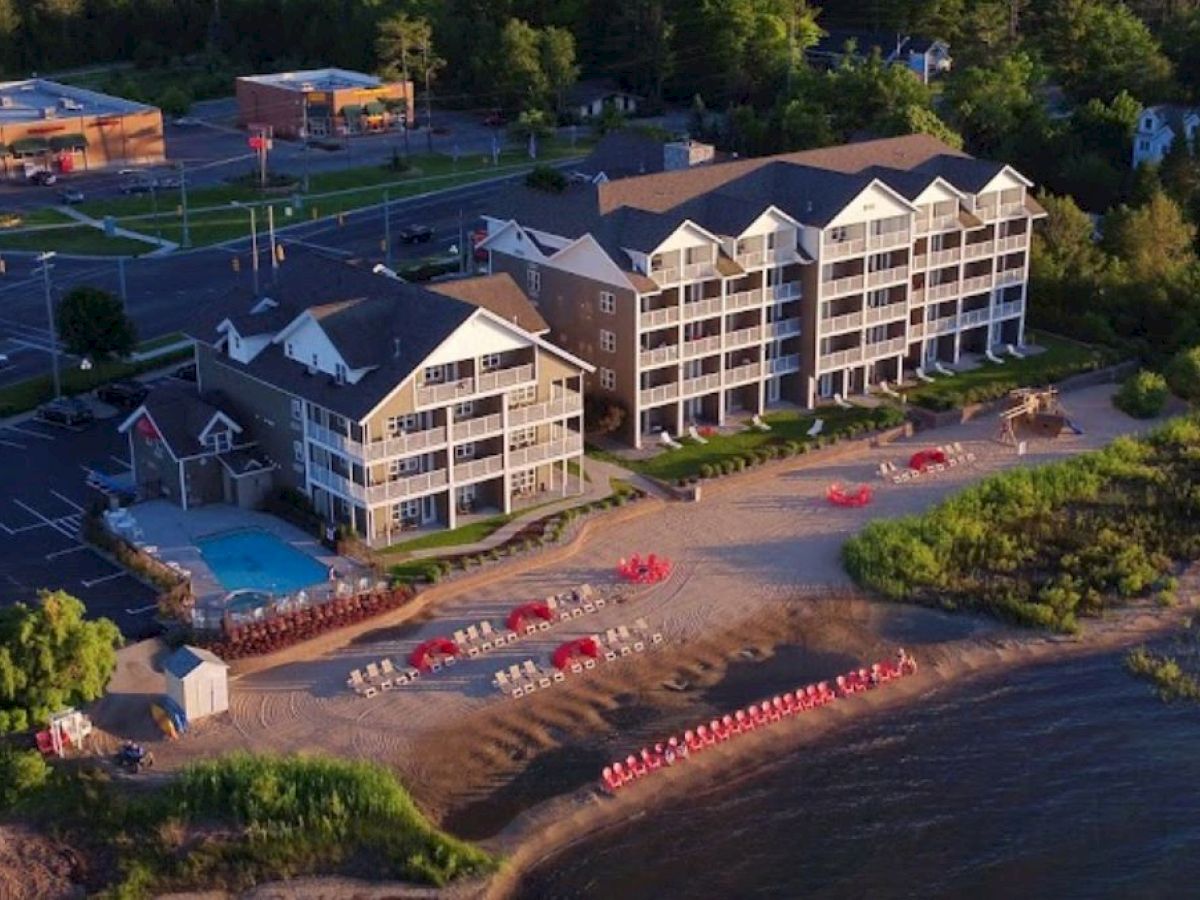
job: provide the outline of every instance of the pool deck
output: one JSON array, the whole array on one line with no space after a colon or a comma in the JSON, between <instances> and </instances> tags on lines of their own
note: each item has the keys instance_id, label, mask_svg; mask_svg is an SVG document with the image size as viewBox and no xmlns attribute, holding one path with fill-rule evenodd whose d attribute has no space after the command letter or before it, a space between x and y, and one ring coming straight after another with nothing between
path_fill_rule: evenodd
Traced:
<instances>
[{"instance_id":1,"label":"pool deck","mask_svg":"<svg viewBox=\"0 0 1200 900\"><path fill-rule=\"evenodd\" d=\"M348 579L361 574L359 564L329 551L317 539L286 522L268 514L226 505L210 505L185 511L165 500L154 500L137 504L129 509L144 534L146 543L157 548L155 555L164 562L174 562L190 572L197 609L220 609L228 592L205 562L198 546L199 540L232 531L252 529L267 532L318 561L326 571L333 566Z\"/></svg>"}]
</instances>

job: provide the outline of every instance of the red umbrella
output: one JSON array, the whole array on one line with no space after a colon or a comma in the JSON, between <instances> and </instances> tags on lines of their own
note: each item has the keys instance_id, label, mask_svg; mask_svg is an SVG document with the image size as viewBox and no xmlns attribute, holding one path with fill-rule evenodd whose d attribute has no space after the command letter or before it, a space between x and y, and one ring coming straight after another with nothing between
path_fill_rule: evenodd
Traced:
<instances>
[{"instance_id":1,"label":"red umbrella","mask_svg":"<svg viewBox=\"0 0 1200 900\"><path fill-rule=\"evenodd\" d=\"M436 637L422 643L410 654L409 663L416 668L423 670L427 669L434 656L453 656L459 654L459 648L456 642L448 638L442 637Z\"/></svg>"},{"instance_id":2,"label":"red umbrella","mask_svg":"<svg viewBox=\"0 0 1200 900\"><path fill-rule=\"evenodd\" d=\"M514 608L507 617L506 624L509 630L516 632L520 631L526 619L535 617L547 621L552 621L553 613L544 602L534 601Z\"/></svg>"},{"instance_id":3,"label":"red umbrella","mask_svg":"<svg viewBox=\"0 0 1200 900\"><path fill-rule=\"evenodd\" d=\"M596 641L589 636L564 643L553 652L552 659L553 665L560 670L567 668L573 659L582 654L592 658L598 658L600 650Z\"/></svg>"}]
</instances>

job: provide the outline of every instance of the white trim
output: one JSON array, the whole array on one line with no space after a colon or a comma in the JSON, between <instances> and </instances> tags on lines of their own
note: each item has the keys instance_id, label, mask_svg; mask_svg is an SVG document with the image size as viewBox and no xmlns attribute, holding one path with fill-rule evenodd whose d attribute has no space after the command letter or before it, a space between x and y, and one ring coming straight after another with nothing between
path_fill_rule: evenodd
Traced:
<instances>
[{"instance_id":1,"label":"white trim","mask_svg":"<svg viewBox=\"0 0 1200 900\"><path fill-rule=\"evenodd\" d=\"M118 427L118 433L128 433L134 423L143 415L151 421L155 428L161 442L175 461L180 462L187 457L178 457L174 452L169 442L163 434L162 430L157 424L152 415L143 403Z\"/></svg>"},{"instance_id":2,"label":"white trim","mask_svg":"<svg viewBox=\"0 0 1200 900\"><path fill-rule=\"evenodd\" d=\"M1009 175L1022 184L1027 188L1033 187L1033 182L1031 181L1009 165L1004 165L1003 168L975 193L976 196L986 193L1002 176Z\"/></svg>"},{"instance_id":3,"label":"white trim","mask_svg":"<svg viewBox=\"0 0 1200 900\"><path fill-rule=\"evenodd\" d=\"M218 420L222 420L234 432L241 434L243 429L227 415L221 411L217 410L199 434L199 442L204 445L211 430Z\"/></svg>"},{"instance_id":4,"label":"white trim","mask_svg":"<svg viewBox=\"0 0 1200 900\"><path fill-rule=\"evenodd\" d=\"M662 247L682 230L689 227L693 229L714 243L719 249L722 245L721 238L689 219L684 219L656 246L648 250L638 250L632 247L636 252L643 253L649 258L660 252Z\"/></svg>"}]
</instances>

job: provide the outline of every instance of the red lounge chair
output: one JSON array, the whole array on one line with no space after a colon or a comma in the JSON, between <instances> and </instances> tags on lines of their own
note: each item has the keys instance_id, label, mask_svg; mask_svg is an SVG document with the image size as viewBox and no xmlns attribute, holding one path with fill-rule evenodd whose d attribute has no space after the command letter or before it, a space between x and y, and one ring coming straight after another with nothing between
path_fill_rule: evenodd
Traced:
<instances>
[{"instance_id":1,"label":"red lounge chair","mask_svg":"<svg viewBox=\"0 0 1200 900\"><path fill-rule=\"evenodd\" d=\"M741 730L740 726L731 715L725 714L722 719L722 726L728 738L730 738L740 734Z\"/></svg>"},{"instance_id":2,"label":"red lounge chair","mask_svg":"<svg viewBox=\"0 0 1200 900\"><path fill-rule=\"evenodd\" d=\"M614 779L618 781L619 786L623 785L628 782L631 778L630 774L626 771L620 762L617 762L612 765L612 771Z\"/></svg>"},{"instance_id":3,"label":"red lounge chair","mask_svg":"<svg viewBox=\"0 0 1200 900\"><path fill-rule=\"evenodd\" d=\"M824 705L836 699L836 695L826 681L818 682L817 689L820 699L820 704Z\"/></svg>"},{"instance_id":4,"label":"red lounge chair","mask_svg":"<svg viewBox=\"0 0 1200 900\"><path fill-rule=\"evenodd\" d=\"M606 766L602 772L602 778L605 788L613 793L620 788L624 782L618 771L614 767Z\"/></svg>"},{"instance_id":5,"label":"red lounge chair","mask_svg":"<svg viewBox=\"0 0 1200 900\"><path fill-rule=\"evenodd\" d=\"M635 777L639 778L645 775L647 770L644 764L634 756L631 755L626 758L626 765L633 773Z\"/></svg>"},{"instance_id":6,"label":"red lounge chair","mask_svg":"<svg viewBox=\"0 0 1200 900\"><path fill-rule=\"evenodd\" d=\"M716 736L704 724L697 727L697 736L704 742L705 746L713 746L716 742Z\"/></svg>"},{"instance_id":7,"label":"red lounge chair","mask_svg":"<svg viewBox=\"0 0 1200 900\"><path fill-rule=\"evenodd\" d=\"M753 721L746 715L745 711L739 709L734 713L735 721L740 731L744 732L752 730L754 726Z\"/></svg>"},{"instance_id":8,"label":"red lounge chair","mask_svg":"<svg viewBox=\"0 0 1200 900\"><path fill-rule=\"evenodd\" d=\"M703 741L697 738L695 732L689 729L685 732L683 737L684 743L690 752L700 752L703 748Z\"/></svg>"},{"instance_id":9,"label":"red lounge chair","mask_svg":"<svg viewBox=\"0 0 1200 900\"><path fill-rule=\"evenodd\" d=\"M748 714L755 727L758 727L767 724L763 713L758 704L751 704L748 711Z\"/></svg>"},{"instance_id":10,"label":"red lounge chair","mask_svg":"<svg viewBox=\"0 0 1200 900\"><path fill-rule=\"evenodd\" d=\"M662 764L662 760L660 756L651 752L644 747L641 752L642 759L649 771L654 771L660 768Z\"/></svg>"}]
</instances>

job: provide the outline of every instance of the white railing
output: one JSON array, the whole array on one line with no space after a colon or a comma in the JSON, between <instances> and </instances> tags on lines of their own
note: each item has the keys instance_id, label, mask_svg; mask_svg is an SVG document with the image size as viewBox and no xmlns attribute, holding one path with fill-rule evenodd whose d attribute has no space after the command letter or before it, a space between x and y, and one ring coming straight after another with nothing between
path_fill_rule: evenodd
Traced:
<instances>
[{"instance_id":1,"label":"white railing","mask_svg":"<svg viewBox=\"0 0 1200 900\"><path fill-rule=\"evenodd\" d=\"M929 254L929 265L935 267L948 265L959 262L961 255L961 249L956 247L954 248L934 251Z\"/></svg>"},{"instance_id":2,"label":"white railing","mask_svg":"<svg viewBox=\"0 0 1200 900\"><path fill-rule=\"evenodd\" d=\"M906 229L904 230L892 231L881 234L873 234L868 236L867 245L869 249L884 249L911 244L911 233Z\"/></svg>"},{"instance_id":3,"label":"white railing","mask_svg":"<svg viewBox=\"0 0 1200 900\"><path fill-rule=\"evenodd\" d=\"M997 252L1008 252L1016 250L1022 250L1026 248L1028 240L1028 234L1020 234L1001 238L996 241L996 248Z\"/></svg>"},{"instance_id":4,"label":"white railing","mask_svg":"<svg viewBox=\"0 0 1200 900\"><path fill-rule=\"evenodd\" d=\"M872 324L902 318L907 315L907 303L891 303L878 307L868 307L865 311L865 323Z\"/></svg>"},{"instance_id":5,"label":"white railing","mask_svg":"<svg viewBox=\"0 0 1200 900\"><path fill-rule=\"evenodd\" d=\"M927 254L914 254L911 259L911 265L913 269L923 269L928 265L929 257Z\"/></svg>"},{"instance_id":6,"label":"white railing","mask_svg":"<svg viewBox=\"0 0 1200 900\"><path fill-rule=\"evenodd\" d=\"M558 419L579 414L583 408L582 394L571 391L563 395L544 402L522 407L510 409L508 414L510 427L522 426L528 423Z\"/></svg>"},{"instance_id":7,"label":"white railing","mask_svg":"<svg viewBox=\"0 0 1200 900\"><path fill-rule=\"evenodd\" d=\"M689 303L683 305L685 319L692 319L708 317L720 314L723 308L723 302L721 296L717 296Z\"/></svg>"},{"instance_id":8,"label":"white railing","mask_svg":"<svg viewBox=\"0 0 1200 900\"><path fill-rule=\"evenodd\" d=\"M501 414L493 414L454 422L450 432L452 440L456 442L464 439L475 438L501 431L503 427L503 420Z\"/></svg>"},{"instance_id":9,"label":"white railing","mask_svg":"<svg viewBox=\"0 0 1200 900\"><path fill-rule=\"evenodd\" d=\"M772 286L768 289L771 300L777 302L800 298L802 294L802 286L800 282L796 281L792 281Z\"/></svg>"},{"instance_id":10,"label":"white railing","mask_svg":"<svg viewBox=\"0 0 1200 900\"><path fill-rule=\"evenodd\" d=\"M780 357L774 358L768 361L769 372L773 375L784 374L799 371L800 365L800 358L799 354L791 354Z\"/></svg>"},{"instance_id":11,"label":"white railing","mask_svg":"<svg viewBox=\"0 0 1200 900\"><path fill-rule=\"evenodd\" d=\"M454 465L454 479L457 484L493 476L502 472L504 468L504 458L501 453Z\"/></svg>"},{"instance_id":12,"label":"white railing","mask_svg":"<svg viewBox=\"0 0 1200 900\"><path fill-rule=\"evenodd\" d=\"M656 270L652 269L648 274L654 281L660 285L671 284L679 281L681 276L682 269L677 266L672 268L661 268Z\"/></svg>"},{"instance_id":13,"label":"white railing","mask_svg":"<svg viewBox=\"0 0 1200 900\"><path fill-rule=\"evenodd\" d=\"M679 344L670 344L665 346L647 350L642 350L639 355L639 362L642 367L650 367L679 361Z\"/></svg>"},{"instance_id":14,"label":"white railing","mask_svg":"<svg viewBox=\"0 0 1200 900\"><path fill-rule=\"evenodd\" d=\"M443 384L418 387L416 393L417 406L425 406L451 402L471 396L474 392L474 380L470 378L464 378Z\"/></svg>"},{"instance_id":15,"label":"white railing","mask_svg":"<svg viewBox=\"0 0 1200 900\"><path fill-rule=\"evenodd\" d=\"M863 348L859 346L843 350L824 354L820 357L819 370L836 369L861 362L863 357Z\"/></svg>"},{"instance_id":16,"label":"white railing","mask_svg":"<svg viewBox=\"0 0 1200 900\"><path fill-rule=\"evenodd\" d=\"M922 288L911 288L909 292L908 297L910 304L922 304L925 300L925 290Z\"/></svg>"},{"instance_id":17,"label":"white railing","mask_svg":"<svg viewBox=\"0 0 1200 900\"><path fill-rule=\"evenodd\" d=\"M908 337L910 340L923 338L925 334L925 327L924 323L910 323L908 330Z\"/></svg>"},{"instance_id":18,"label":"white railing","mask_svg":"<svg viewBox=\"0 0 1200 900\"><path fill-rule=\"evenodd\" d=\"M902 336L881 341L867 344L865 348L865 356L868 358L875 357L888 356L903 352L906 348L907 344L907 338Z\"/></svg>"},{"instance_id":19,"label":"white railing","mask_svg":"<svg viewBox=\"0 0 1200 900\"><path fill-rule=\"evenodd\" d=\"M516 386L534 380L534 367L527 364L478 375L476 387L476 393L490 393L500 389Z\"/></svg>"},{"instance_id":20,"label":"white railing","mask_svg":"<svg viewBox=\"0 0 1200 900\"><path fill-rule=\"evenodd\" d=\"M1022 301L1012 302L997 304L994 309L993 318L998 319L1019 315L1022 311Z\"/></svg>"},{"instance_id":21,"label":"white railing","mask_svg":"<svg viewBox=\"0 0 1200 900\"><path fill-rule=\"evenodd\" d=\"M761 250L759 251L752 251L736 255L735 260L737 263L745 268L749 268L763 265L766 261L766 252Z\"/></svg>"},{"instance_id":22,"label":"white railing","mask_svg":"<svg viewBox=\"0 0 1200 900\"><path fill-rule=\"evenodd\" d=\"M368 503L374 504L405 499L414 496L427 493L444 487L449 483L446 470L440 469L429 472L389 481L369 487L366 492L366 499Z\"/></svg>"},{"instance_id":23,"label":"white railing","mask_svg":"<svg viewBox=\"0 0 1200 900\"><path fill-rule=\"evenodd\" d=\"M731 311L760 305L763 301L764 295L762 289L753 289L751 290L730 293L726 298L726 310Z\"/></svg>"},{"instance_id":24,"label":"white railing","mask_svg":"<svg viewBox=\"0 0 1200 900\"><path fill-rule=\"evenodd\" d=\"M872 286L899 281L907 281L909 274L909 268L906 266L898 266L889 269L871 272L867 276L867 285Z\"/></svg>"},{"instance_id":25,"label":"white railing","mask_svg":"<svg viewBox=\"0 0 1200 900\"><path fill-rule=\"evenodd\" d=\"M965 258L972 259L984 256L989 256L996 252L996 242L992 241L984 241L976 243L967 244L964 249Z\"/></svg>"},{"instance_id":26,"label":"white railing","mask_svg":"<svg viewBox=\"0 0 1200 900\"><path fill-rule=\"evenodd\" d=\"M358 500L365 500L367 495L367 488L343 476L337 474L330 470L310 464L309 475L313 482L336 492L343 496Z\"/></svg>"},{"instance_id":27,"label":"white railing","mask_svg":"<svg viewBox=\"0 0 1200 900\"><path fill-rule=\"evenodd\" d=\"M680 311L678 305L661 308L642 312L640 316L640 323L643 328L652 328L679 323Z\"/></svg>"},{"instance_id":28,"label":"white railing","mask_svg":"<svg viewBox=\"0 0 1200 900\"><path fill-rule=\"evenodd\" d=\"M671 383L651 388L639 390L639 402L642 407L650 406L678 399L679 393L679 383Z\"/></svg>"},{"instance_id":29,"label":"white railing","mask_svg":"<svg viewBox=\"0 0 1200 900\"><path fill-rule=\"evenodd\" d=\"M960 291L960 284L957 280L951 282L930 286L926 290L927 299L931 301L957 296Z\"/></svg>"},{"instance_id":30,"label":"white railing","mask_svg":"<svg viewBox=\"0 0 1200 900\"><path fill-rule=\"evenodd\" d=\"M855 255L860 255L866 251L866 241L861 238L835 242L831 241L826 241L823 246L822 256L826 259L832 259Z\"/></svg>"},{"instance_id":31,"label":"white railing","mask_svg":"<svg viewBox=\"0 0 1200 900\"><path fill-rule=\"evenodd\" d=\"M749 363L725 370L724 379L726 385L733 385L762 378L762 365L759 363Z\"/></svg>"},{"instance_id":32,"label":"white railing","mask_svg":"<svg viewBox=\"0 0 1200 900\"><path fill-rule=\"evenodd\" d=\"M931 320L926 323L926 335L929 336L939 335L954 332L958 327L958 317L956 313L951 315Z\"/></svg>"},{"instance_id":33,"label":"white railing","mask_svg":"<svg viewBox=\"0 0 1200 900\"><path fill-rule=\"evenodd\" d=\"M713 262L711 260L703 262L683 265L683 279L690 280L713 275L715 271Z\"/></svg>"},{"instance_id":34,"label":"white railing","mask_svg":"<svg viewBox=\"0 0 1200 900\"><path fill-rule=\"evenodd\" d=\"M353 440L346 435L329 429L310 420L307 424L307 435L313 440L327 447L337 450L344 451L349 454L360 458L364 456L364 448L362 444Z\"/></svg>"},{"instance_id":35,"label":"white railing","mask_svg":"<svg viewBox=\"0 0 1200 900\"><path fill-rule=\"evenodd\" d=\"M577 454L583 451L583 442L582 435L574 434L567 437L509 451L509 468L516 468L564 456Z\"/></svg>"},{"instance_id":36,"label":"white railing","mask_svg":"<svg viewBox=\"0 0 1200 900\"><path fill-rule=\"evenodd\" d=\"M1023 281L1025 277L1024 272L1024 267L1005 270L996 273L995 279L997 287L1019 283Z\"/></svg>"},{"instance_id":37,"label":"white railing","mask_svg":"<svg viewBox=\"0 0 1200 900\"><path fill-rule=\"evenodd\" d=\"M990 318L990 308L984 306L984 308L967 311L962 312L959 317L959 328L965 328L987 323Z\"/></svg>"},{"instance_id":38,"label":"white railing","mask_svg":"<svg viewBox=\"0 0 1200 900\"><path fill-rule=\"evenodd\" d=\"M846 293L864 290L864 275L855 275L823 282L821 286L821 297L827 298Z\"/></svg>"},{"instance_id":39,"label":"white railing","mask_svg":"<svg viewBox=\"0 0 1200 900\"><path fill-rule=\"evenodd\" d=\"M799 320L794 318L790 318L785 320L769 323L765 326L765 337L768 339L778 339L785 338L801 334L801 324Z\"/></svg>"},{"instance_id":40,"label":"white railing","mask_svg":"<svg viewBox=\"0 0 1200 900\"><path fill-rule=\"evenodd\" d=\"M713 336L691 340L686 340L683 344L683 356L687 359L719 352L721 348L721 339L720 335Z\"/></svg>"},{"instance_id":41,"label":"white railing","mask_svg":"<svg viewBox=\"0 0 1200 900\"><path fill-rule=\"evenodd\" d=\"M370 461L374 461L401 456L443 445L447 442L447 430L443 425L431 429L403 434L381 440L369 442L366 446L366 458Z\"/></svg>"},{"instance_id":42,"label":"white railing","mask_svg":"<svg viewBox=\"0 0 1200 900\"><path fill-rule=\"evenodd\" d=\"M711 392L720 388L721 381L719 373L711 373L697 377L684 379L682 383L683 389L683 394L687 396L701 394Z\"/></svg>"},{"instance_id":43,"label":"white railing","mask_svg":"<svg viewBox=\"0 0 1200 900\"><path fill-rule=\"evenodd\" d=\"M954 226L958 224L958 216L956 212L948 215L939 216L935 216L926 221L917 223L916 230L919 233L927 233L941 231Z\"/></svg>"},{"instance_id":44,"label":"white railing","mask_svg":"<svg viewBox=\"0 0 1200 900\"><path fill-rule=\"evenodd\" d=\"M832 333L861 328L863 321L863 313L860 311L852 313L829 317L822 320L820 325L822 334Z\"/></svg>"},{"instance_id":45,"label":"white railing","mask_svg":"<svg viewBox=\"0 0 1200 900\"><path fill-rule=\"evenodd\" d=\"M1026 213L1026 209L1024 201L1001 204L998 209L998 217L1009 217L1018 215L1022 215Z\"/></svg>"},{"instance_id":46,"label":"white railing","mask_svg":"<svg viewBox=\"0 0 1200 900\"><path fill-rule=\"evenodd\" d=\"M740 347L759 342L763 339L762 327L758 326L748 328L736 330L726 332L726 346L730 348Z\"/></svg>"},{"instance_id":47,"label":"white railing","mask_svg":"<svg viewBox=\"0 0 1200 900\"><path fill-rule=\"evenodd\" d=\"M987 274L963 279L961 293L965 295L991 289L993 278L992 274Z\"/></svg>"},{"instance_id":48,"label":"white railing","mask_svg":"<svg viewBox=\"0 0 1200 900\"><path fill-rule=\"evenodd\" d=\"M797 256L795 249L791 247L777 247L763 251L766 263L785 264L794 261Z\"/></svg>"}]
</instances>

